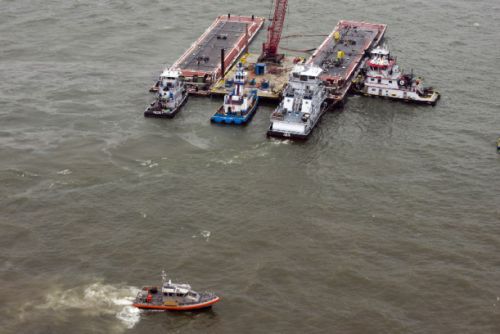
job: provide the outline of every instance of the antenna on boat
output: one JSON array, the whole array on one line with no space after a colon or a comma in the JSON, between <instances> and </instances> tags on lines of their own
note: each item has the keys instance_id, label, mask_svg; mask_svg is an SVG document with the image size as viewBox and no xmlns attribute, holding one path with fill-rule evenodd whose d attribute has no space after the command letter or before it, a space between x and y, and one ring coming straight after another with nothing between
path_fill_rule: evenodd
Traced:
<instances>
[{"instance_id":1,"label":"antenna on boat","mask_svg":"<svg viewBox=\"0 0 500 334\"><path fill-rule=\"evenodd\" d=\"M163 284L164 283L165 283L167 279L167 275L164 269L163 268L161 275Z\"/></svg>"}]
</instances>

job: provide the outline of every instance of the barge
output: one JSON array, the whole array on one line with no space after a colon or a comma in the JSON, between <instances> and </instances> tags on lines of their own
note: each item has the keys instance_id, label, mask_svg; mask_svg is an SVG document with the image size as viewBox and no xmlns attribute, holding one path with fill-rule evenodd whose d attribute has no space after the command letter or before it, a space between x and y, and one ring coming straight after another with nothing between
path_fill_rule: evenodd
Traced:
<instances>
[{"instance_id":1,"label":"barge","mask_svg":"<svg viewBox=\"0 0 500 334\"><path fill-rule=\"evenodd\" d=\"M257 90L257 94L259 99L274 103L279 103L283 92L288 82L288 78L290 73L297 61L298 57L285 56L279 64L273 63L267 63L261 72L257 72L256 67L264 65L258 62L259 54L250 53L243 56L240 60L243 64L247 73L247 80L245 84L245 89L252 89ZM213 96L223 97L227 92L227 88L228 80L221 79L216 83L212 89L211 94ZM233 78L238 69L234 65L226 75L225 78Z\"/></svg>"},{"instance_id":2,"label":"barge","mask_svg":"<svg viewBox=\"0 0 500 334\"><path fill-rule=\"evenodd\" d=\"M172 66L172 68L180 71L186 86L190 94L206 96L210 94L213 85L221 78L222 78L247 49L249 44L255 37L262 27L265 20L264 18L252 16L235 16L228 14L229 15L219 16L212 24L199 38Z\"/></svg>"},{"instance_id":3,"label":"barge","mask_svg":"<svg viewBox=\"0 0 500 334\"><path fill-rule=\"evenodd\" d=\"M345 20L341 20L337 25L333 32L329 35L307 61L307 64L317 66L323 69L322 79L328 91L328 101L333 105L343 101L352 84L352 80L359 72L370 50L379 45L383 38L387 29L387 25Z\"/></svg>"}]
</instances>

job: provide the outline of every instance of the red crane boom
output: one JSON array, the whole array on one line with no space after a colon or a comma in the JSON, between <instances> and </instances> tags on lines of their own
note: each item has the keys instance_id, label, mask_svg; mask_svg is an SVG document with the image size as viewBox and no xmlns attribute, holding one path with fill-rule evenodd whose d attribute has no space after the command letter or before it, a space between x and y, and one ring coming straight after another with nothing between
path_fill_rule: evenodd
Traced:
<instances>
[{"instance_id":1,"label":"red crane boom","mask_svg":"<svg viewBox=\"0 0 500 334\"><path fill-rule=\"evenodd\" d=\"M283 54L278 54L278 48L281 36L283 30L285 17L287 8L288 0L274 0L274 15L271 23L268 29L267 41L263 44L263 48L261 56L261 60L280 62L283 57Z\"/></svg>"}]
</instances>

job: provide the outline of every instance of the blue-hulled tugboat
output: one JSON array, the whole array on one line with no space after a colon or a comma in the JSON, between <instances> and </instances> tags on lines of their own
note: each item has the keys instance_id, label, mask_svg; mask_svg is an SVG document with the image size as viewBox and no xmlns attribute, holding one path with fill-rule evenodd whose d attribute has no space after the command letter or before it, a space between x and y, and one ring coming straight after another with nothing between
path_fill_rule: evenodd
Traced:
<instances>
[{"instance_id":1,"label":"blue-hulled tugboat","mask_svg":"<svg viewBox=\"0 0 500 334\"><path fill-rule=\"evenodd\" d=\"M144 113L144 117L173 118L178 113L183 105L187 102L188 94L183 81L181 78L181 74L179 70L166 69L161 75L158 84L158 92L157 99L147 107Z\"/></svg>"},{"instance_id":2,"label":"blue-hulled tugboat","mask_svg":"<svg viewBox=\"0 0 500 334\"><path fill-rule=\"evenodd\" d=\"M258 101L257 91L255 90L246 91L244 86L246 81L247 75L241 63L239 63L234 79L234 85L230 93L225 95L223 104L211 118L211 122L216 123L241 125L246 124L251 120L257 109Z\"/></svg>"},{"instance_id":3,"label":"blue-hulled tugboat","mask_svg":"<svg viewBox=\"0 0 500 334\"><path fill-rule=\"evenodd\" d=\"M208 292L199 293L191 289L189 284L172 283L171 280L168 280L164 271L162 273L162 286L160 287L155 286L149 287L144 287L138 294L132 305L141 309L177 311L190 311L208 308L219 301L221 298L212 293Z\"/></svg>"}]
</instances>

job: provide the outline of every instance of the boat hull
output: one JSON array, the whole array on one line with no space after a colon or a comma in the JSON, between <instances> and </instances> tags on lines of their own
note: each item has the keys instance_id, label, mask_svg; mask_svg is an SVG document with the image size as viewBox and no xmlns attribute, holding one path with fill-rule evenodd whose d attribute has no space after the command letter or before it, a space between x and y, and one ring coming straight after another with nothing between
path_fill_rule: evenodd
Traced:
<instances>
[{"instance_id":1,"label":"boat hull","mask_svg":"<svg viewBox=\"0 0 500 334\"><path fill-rule=\"evenodd\" d=\"M188 311L199 310L209 308L216 303L220 301L220 297L216 297L210 300L200 303L184 305L158 305L150 303L134 303L133 306L142 309L154 310L175 311Z\"/></svg>"},{"instance_id":2,"label":"boat hull","mask_svg":"<svg viewBox=\"0 0 500 334\"><path fill-rule=\"evenodd\" d=\"M272 130L272 124L267 131L267 135L268 137L272 137L286 139L302 140L306 140L308 139L311 132L310 130L307 134L301 134L288 132L276 131Z\"/></svg>"},{"instance_id":3,"label":"boat hull","mask_svg":"<svg viewBox=\"0 0 500 334\"><path fill-rule=\"evenodd\" d=\"M378 97L392 100L417 104L435 106L441 97L441 95L437 92L435 92L427 98L423 97L417 98L405 98L397 96L387 95L374 94L370 93L366 87L360 90L354 90L354 92L365 96L372 97Z\"/></svg>"},{"instance_id":4,"label":"boat hull","mask_svg":"<svg viewBox=\"0 0 500 334\"><path fill-rule=\"evenodd\" d=\"M253 117L258 107L258 101L259 99L256 95L254 102L249 110L245 116L238 116L224 115L220 113L223 107L219 108L218 112L211 117L210 121L217 124L240 125L245 125L249 123Z\"/></svg>"},{"instance_id":5,"label":"boat hull","mask_svg":"<svg viewBox=\"0 0 500 334\"><path fill-rule=\"evenodd\" d=\"M324 103L320 112L315 122L309 127L307 132L303 133L296 133L292 132L280 131L273 130L273 123L271 123L267 132L267 137L273 137L285 139L303 140L307 140L322 117L324 113L328 110L329 106L325 103Z\"/></svg>"},{"instance_id":6,"label":"boat hull","mask_svg":"<svg viewBox=\"0 0 500 334\"><path fill-rule=\"evenodd\" d=\"M155 118L166 118L170 119L175 117L179 112L186 102L187 102L188 94L186 93L181 102L176 108L169 110L151 110L150 108L146 109L144 113L144 117Z\"/></svg>"}]
</instances>

